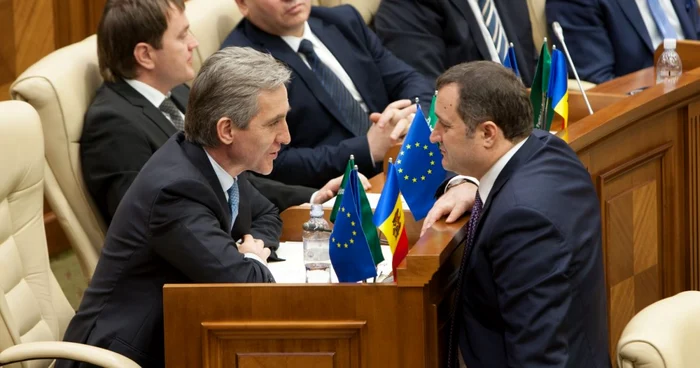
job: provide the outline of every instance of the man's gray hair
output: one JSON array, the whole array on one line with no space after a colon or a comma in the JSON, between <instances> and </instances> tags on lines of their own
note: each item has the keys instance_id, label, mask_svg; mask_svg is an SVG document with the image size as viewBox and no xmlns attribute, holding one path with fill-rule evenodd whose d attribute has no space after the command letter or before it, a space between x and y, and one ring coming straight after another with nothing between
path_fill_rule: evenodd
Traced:
<instances>
[{"instance_id":1,"label":"man's gray hair","mask_svg":"<svg viewBox=\"0 0 700 368\"><path fill-rule=\"evenodd\" d=\"M259 52L249 47L228 47L216 52L205 61L191 88L186 114L184 131L186 139L206 147L215 147L219 145L217 122L224 117L231 119L233 125L241 129L246 129L253 117L258 114L258 96L263 91L275 90L289 82L291 74L289 69L271 55Z\"/></svg>"}]
</instances>

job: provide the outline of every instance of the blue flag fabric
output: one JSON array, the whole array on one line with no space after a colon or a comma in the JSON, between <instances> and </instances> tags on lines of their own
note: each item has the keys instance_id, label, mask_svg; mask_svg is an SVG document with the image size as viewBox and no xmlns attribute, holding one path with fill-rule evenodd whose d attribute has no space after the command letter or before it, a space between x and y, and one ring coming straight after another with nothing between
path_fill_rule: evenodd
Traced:
<instances>
[{"instance_id":1,"label":"blue flag fabric","mask_svg":"<svg viewBox=\"0 0 700 368\"><path fill-rule=\"evenodd\" d=\"M415 116L396 161L395 166L399 182L399 188L410 209L413 216L416 221L424 218L435 203L434 193L445 178L446 172L442 166L442 155L437 144L431 143L429 139L431 131L419 105Z\"/></svg>"},{"instance_id":2,"label":"blue flag fabric","mask_svg":"<svg viewBox=\"0 0 700 368\"><path fill-rule=\"evenodd\" d=\"M360 213L359 182L357 171L352 169L347 183L331 236L329 245L330 249L330 258L335 272L340 282L355 282L376 276L377 274L373 258L362 225L359 214Z\"/></svg>"},{"instance_id":3,"label":"blue flag fabric","mask_svg":"<svg viewBox=\"0 0 700 368\"><path fill-rule=\"evenodd\" d=\"M519 72L514 46L510 46L508 49L506 56L503 63L504 66L510 69L514 72L516 76L520 78L521 76Z\"/></svg>"}]
</instances>

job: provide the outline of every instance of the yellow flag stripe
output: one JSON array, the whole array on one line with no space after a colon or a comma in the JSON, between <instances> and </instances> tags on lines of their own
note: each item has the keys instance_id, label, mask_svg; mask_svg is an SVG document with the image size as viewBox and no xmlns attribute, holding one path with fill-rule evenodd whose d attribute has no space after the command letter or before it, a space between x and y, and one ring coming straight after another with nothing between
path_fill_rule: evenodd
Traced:
<instances>
[{"instance_id":1,"label":"yellow flag stripe","mask_svg":"<svg viewBox=\"0 0 700 368\"><path fill-rule=\"evenodd\" d=\"M391 248L392 254L395 252L400 236L400 235L403 230L405 222L404 214L402 206L402 202L400 198L397 198L397 200L393 210L392 211L390 216L378 227L380 231L384 234ZM398 225L398 231L395 231L395 224Z\"/></svg>"}]
</instances>

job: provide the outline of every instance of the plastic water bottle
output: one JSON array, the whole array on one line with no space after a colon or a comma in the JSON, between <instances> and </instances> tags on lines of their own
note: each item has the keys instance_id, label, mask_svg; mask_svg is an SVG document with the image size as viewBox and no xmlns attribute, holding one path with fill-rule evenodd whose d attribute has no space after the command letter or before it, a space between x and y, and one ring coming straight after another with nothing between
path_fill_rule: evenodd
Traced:
<instances>
[{"instance_id":1,"label":"plastic water bottle","mask_svg":"<svg viewBox=\"0 0 700 368\"><path fill-rule=\"evenodd\" d=\"M663 43L664 47L664 51L659 58L656 65L656 76L657 74L656 82L657 84L662 83L667 81L674 82L679 78L682 72L682 63L680 57L676 51L676 39L664 39Z\"/></svg>"},{"instance_id":2,"label":"plastic water bottle","mask_svg":"<svg viewBox=\"0 0 700 368\"><path fill-rule=\"evenodd\" d=\"M331 266L329 254L329 240L331 232L328 222L323 218L324 212L321 204L311 204L311 216L310 220L303 224L303 240L304 260L306 271L306 283L331 283Z\"/></svg>"}]
</instances>

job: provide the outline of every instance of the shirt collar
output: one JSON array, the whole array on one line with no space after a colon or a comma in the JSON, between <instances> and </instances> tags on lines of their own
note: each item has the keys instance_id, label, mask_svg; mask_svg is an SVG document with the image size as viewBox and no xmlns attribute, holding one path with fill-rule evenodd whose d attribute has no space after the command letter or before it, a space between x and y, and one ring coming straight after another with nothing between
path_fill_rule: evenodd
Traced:
<instances>
[{"instance_id":1,"label":"shirt collar","mask_svg":"<svg viewBox=\"0 0 700 368\"><path fill-rule=\"evenodd\" d=\"M498 176L506 165L510 160L529 138L528 137L515 145L500 158L497 161L484 175L480 180L479 188L478 190L483 204L485 204Z\"/></svg>"},{"instance_id":2,"label":"shirt collar","mask_svg":"<svg viewBox=\"0 0 700 368\"><path fill-rule=\"evenodd\" d=\"M228 199L228 191L235 182L236 178L232 177L229 173L222 168L205 149L205 152L219 181L222 189L224 191L227 201Z\"/></svg>"},{"instance_id":3,"label":"shirt collar","mask_svg":"<svg viewBox=\"0 0 700 368\"><path fill-rule=\"evenodd\" d=\"M314 43L315 43L316 39L315 35L312 32L308 23L309 22L304 22L304 31L302 37L290 36L280 36L290 47L294 52L298 52L300 44L303 39L307 39Z\"/></svg>"},{"instance_id":4,"label":"shirt collar","mask_svg":"<svg viewBox=\"0 0 700 368\"><path fill-rule=\"evenodd\" d=\"M169 91L168 95L163 95L160 91L149 85L143 82L133 79L125 79L125 82L137 91L157 108L159 108L162 103L166 98L170 97L171 93Z\"/></svg>"}]
</instances>

